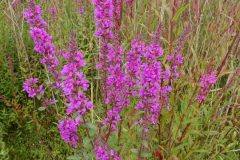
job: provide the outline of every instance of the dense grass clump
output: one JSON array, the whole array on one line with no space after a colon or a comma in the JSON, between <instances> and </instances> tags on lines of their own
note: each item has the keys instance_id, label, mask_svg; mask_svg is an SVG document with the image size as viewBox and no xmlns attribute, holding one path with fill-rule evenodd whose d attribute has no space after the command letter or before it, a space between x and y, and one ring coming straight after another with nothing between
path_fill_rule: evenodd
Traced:
<instances>
[{"instance_id":1,"label":"dense grass clump","mask_svg":"<svg viewBox=\"0 0 240 160\"><path fill-rule=\"evenodd\" d=\"M49 159L90 160L94 159L101 160L154 160L211 159L238 160L240 156L240 78L240 67L239 63L240 47L240 2L236 0L229 1L221 0L111 0L62 0L29 0L25 1L15 0L0 1L0 159L7 160Z\"/></svg>"}]
</instances>

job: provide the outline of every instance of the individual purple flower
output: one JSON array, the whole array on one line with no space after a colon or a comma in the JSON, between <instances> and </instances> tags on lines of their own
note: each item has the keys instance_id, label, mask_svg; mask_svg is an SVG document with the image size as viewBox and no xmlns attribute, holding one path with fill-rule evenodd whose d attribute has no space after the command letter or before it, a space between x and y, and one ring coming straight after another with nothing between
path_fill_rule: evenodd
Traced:
<instances>
[{"instance_id":1,"label":"individual purple flower","mask_svg":"<svg viewBox=\"0 0 240 160\"><path fill-rule=\"evenodd\" d=\"M79 11L79 13L82 17L84 15L85 9L84 11L84 6L80 6Z\"/></svg>"},{"instance_id":2,"label":"individual purple flower","mask_svg":"<svg viewBox=\"0 0 240 160\"><path fill-rule=\"evenodd\" d=\"M60 122L58 126L58 128L60 132L60 134L62 138L66 143L70 143L73 147L77 147L78 145L79 137L77 133L78 127L80 124L80 119L78 118L73 118L75 119L71 118L67 119L66 118L61 121Z\"/></svg>"},{"instance_id":3,"label":"individual purple flower","mask_svg":"<svg viewBox=\"0 0 240 160\"><path fill-rule=\"evenodd\" d=\"M23 84L23 89L26 93L27 91L28 96L32 98L38 95L43 95L44 93L44 89L43 85L38 85L38 79L36 78L30 78L26 80L25 81Z\"/></svg>"},{"instance_id":4,"label":"individual purple flower","mask_svg":"<svg viewBox=\"0 0 240 160\"><path fill-rule=\"evenodd\" d=\"M203 74L200 78L200 89L199 93L197 97L197 100L200 104L201 103L206 100L207 95L211 87L211 86L215 84L217 80L217 77L215 73L213 72L208 72L210 73Z\"/></svg>"}]
</instances>

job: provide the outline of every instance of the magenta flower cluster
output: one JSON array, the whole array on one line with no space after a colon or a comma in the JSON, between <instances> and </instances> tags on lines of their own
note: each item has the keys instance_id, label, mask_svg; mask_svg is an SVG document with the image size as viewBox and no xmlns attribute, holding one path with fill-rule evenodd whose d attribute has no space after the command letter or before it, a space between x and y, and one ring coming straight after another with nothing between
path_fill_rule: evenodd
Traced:
<instances>
[{"instance_id":1,"label":"magenta flower cluster","mask_svg":"<svg viewBox=\"0 0 240 160\"><path fill-rule=\"evenodd\" d=\"M67 115L69 115L77 111L80 116L82 116L86 111L87 110L91 110L93 105L92 104L90 100L85 96L84 91L85 91L89 88L88 82L83 72L78 71L84 67L86 63L83 58L84 58L82 53L81 52L77 50L77 47L74 36L73 38L72 36L70 42L69 46L69 50L67 52L63 53L63 57L67 63L63 66L63 68L61 72L61 76L63 79L61 85L64 94L68 103L67 111Z\"/></svg>"},{"instance_id":2,"label":"magenta flower cluster","mask_svg":"<svg viewBox=\"0 0 240 160\"><path fill-rule=\"evenodd\" d=\"M162 64L158 60L163 54L163 50L159 45L155 44L151 44L147 45L139 39L134 39L131 43L131 50L127 54L127 59L126 68L128 73L130 93L133 96L139 99L135 109L144 111L143 120L140 120L139 123L146 126L147 121L154 125L158 123L157 122L161 109L164 105L168 104L168 96L172 89L167 83L169 79L170 75L169 71L162 69Z\"/></svg>"},{"instance_id":3,"label":"magenta flower cluster","mask_svg":"<svg viewBox=\"0 0 240 160\"><path fill-rule=\"evenodd\" d=\"M122 159L118 156L117 155L116 151L110 149L106 146L102 145L96 145L94 149L96 153L96 158L99 160L120 160Z\"/></svg>"},{"instance_id":4,"label":"magenta flower cluster","mask_svg":"<svg viewBox=\"0 0 240 160\"><path fill-rule=\"evenodd\" d=\"M48 25L47 24L43 19L42 16L42 11L41 7L37 5L31 0L29 0L28 6L24 13L24 17L29 25L32 27L42 28Z\"/></svg>"},{"instance_id":5,"label":"magenta flower cluster","mask_svg":"<svg viewBox=\"0 0 240 160\"><path fill-rule=\"evenodd\" d=\"M211 86L215 84L217 80L217 77L215 73L213 72L208 72L210 73L203 74L200 78L200 89L199 93L197 97L197 100L200 104L201 103L206 100L207 95L211 87Z\"/></svg>"},{"instance_id":6,"label":"magenta flower cluster","mask_svg":"<svg viewBox=\"0 0 240 160\"><path fill-rule=\"evenodd\" d=\"M66 119L66 118L64 119L59 123L58 128L60 132L60 134L62 138L66 143L70 143L73 147L77 147L78 145L79 137L77 133L78 128L80 124L80 120L79 118L71 119L73 118Z\"/></svg>"},{"instance_id":7,"label":"magenta flower cluster","mask_svg":"<svg viewBox=\"0 0 240 160\"><path fill-rule=\"evenodd\" d=\"M91 101L86 97L84 93L88 88L89 87L88 82L84 74L79 70L82 68L86 65L86 63L83 58L84 58L82 53L81 52L77 50L77 46L76 41L74 35L72 35L72 36L69 43L69 48L67 52L62 53L63 59L67 62L63 65L63 69L61 71L61 76L62 80L60 84L60 86L63 91L65 98L65 99L68 104L66 112L66 114L70 116L71 114L74 118L68 118L67 120L65 119L61 121L58 127L62 138L66 143L70 143L73 147L77 147L77 142L79 138L78 133L77 135L77 130L80 125L80 120L81 116L84 116L84 114L87 110L91 110L93 106ZM73 114L77 111L77 116Z\"/></svg>"},{"instance_id":8,"label":"magenta flower cluster","mask_svg":"<svg viewBox=\"0 0 240 160\"><path fill-rule=\"evenodd\" d=\"M38 78L30 78L26 80L25 81L23 84L23 89L26 93L27 91L28 96L32 98L37 96L38 95L43 95L44 93L44 89L43 85L38 85Z\"/></svg>"},{"instance_id":9,"label":"magenta flower cluster","mask_svg":"<svg viewBox=\"0 0 240 160\"><path fill-rule=\"evenodd\" d=\"M112 0L92 0L92 4L93 3L95 7L95 11L94 13L96 22L96 26L98 27L95 34L99 38L101 38L102 42L103 43L107 43L108 40L113 39L113 34L111 30L111 29L113 26L112 17L113 19L113 7Z\"/></svg>"}]
</instances>

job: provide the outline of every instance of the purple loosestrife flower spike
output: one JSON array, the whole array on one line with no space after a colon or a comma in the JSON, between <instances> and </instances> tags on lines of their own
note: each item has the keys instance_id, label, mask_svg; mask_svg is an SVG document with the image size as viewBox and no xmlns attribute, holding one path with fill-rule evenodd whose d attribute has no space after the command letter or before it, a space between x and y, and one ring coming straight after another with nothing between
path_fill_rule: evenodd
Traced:
<instances>
[{"instance_id":1,"label":"purple loosestrife flower spike","mask_svg":"<svg viewBox=\"0 0 240 160\"><path fill-rule=\"evenodd\" d=\"M149 123L156 125L161 109L162 105L160 97L168 97L168 94L171 90L171 88L166 86L162 87L161 86L162 81L161 77L163 76L163 70L161 64L158 60L163 54L163 50L159 45L155 43L147 45L139 39L134 39L131 44L131 50L127 54L127 60L126 67L128 75L128 82L130 90L130 94L134 96L139 98L139 101L136 106L136 109L144 111L144 114L142 122L137 124L146 126Z\"/></svg>"},{"instance_id":2,"label":"purple loosestrife flower spike","mask_svg":"<svg viewBox=\"0 0 240 160\"><path fill-rule=\"evenodd\" d=\"M144 120L153 124L156 125L161 109L160 94L162 93L161 82L161 75L162 69L161 64L157 59L163 55L163 51L161 47L159 45L153 44L149 44L151 45L147 45L142 53L142 57L144 60L142 64L141 65L141 70L139 78L137 84L138 84L140 89L138 95L140 100L136 107L137 110L141 110L145 111L144 118Z\"/></svg>"},{"instance_id":3,"label":"purple loosestrife flower spike","mask_svg":"<svg viewBox=\"0 0 240 160\"><path fill-rule=\"evenodd\" d=\"M62 138L66 143L70 143L73 147L77 147L79 139L79 137L77 133L78 127L80 125L80 121L79 118L75 118L75 119L70 118L68 119L64 119L59 123L58 128L60 132L60 134Z\"/></svg>"},{"instance_id":4,"label":"purple loosestrife flower spike","mask_svg":"<svg viewBox=\"0 0 240 160\"><path fill-rule=\"evenodd\" d=\"M174 50L174 53L177 54L181 53L183 46L184 43L187 37L191 30L190 25L188 25L185 29L183 33L178 40L176 47Z\"/></svg>"},{"instance_id":5,"label":"purple loosestrife flower spike","mask_svg":"<svg viewBox=\"0 0 240 160\"><path fill-rule=\"evenodd\" d=\"M180 37L174 50L174 54L170 53L167 57L167 59L171 64L171 69L170 67L171 74L170 79L173 80L179 78L179 74L178 72L179 66L183 63L183 59L184 59L181 52L182 52L183 45L186 39L186 38L191 30L190 31L190 26L187 26L183 33Z\"/></svg>"},{"instance_id":6,"label":"purple loosestrife flower spike","mask_svg":"<svg viewBox=\"0 0 240 160\"><path fill-rule=\"evenodd\" d=\"M42 15L42 11L41 7L37 5L31 0L29 0L28 3L27 9L24 13L24 17L31 28L30 29L30 34L35 44L34 50L42 55L43 55L41 62L42 64L46 65L49 71L53 76L54 80L58 80L58 70L59 62L58 57L54 54L56 53L56 49L53 43L52 42L52 38L49 34L44 27L46 27L47 23L43 20Z\"/></svg>"},{"instance_id":7,"label":"purple loosestrife flower spike","mask_svg":"<svg viewBox=\"0 0 240 160\"><path fill-rule=\"evenodd\" d=\"M160 21L157 27L157 28L153 34L152 43L161 45L160 40L161 32L162 28L162 24Z\"/></svg>"},{"instance_id":8,"label":"purple loosestrife flower spike","mask_svg":"<svg viewBox=\"0 0 240 160\"><path fill-rule=\"evenodd\" d=\"M69 44L69 48L67 52L63 54L63 56L67 63L63 66L63 68L61 72L62 78L63 79L61 85L63 91L66 97L66 99L68 103L67 111L67 115L69 115L77 111L79 115L83 115L86 111L91 109L92 108L92 104L90 100L86 97L83 91L87 90L89 86L88 82L84 74L78 70L84 67L86 63L83 58L84 58L82 53L81 52L77 50L77 46L76 39L74 34L72 34Z\"/></svg>"},{"instance_id":9,"label":"purple loosestrife flower spike","mask_svg":"<svg viewBox=\"0 0 240 160\"><path fill-rule=\"evenodd\" d=\"M200 103L201 103L206 100L207 95L211 87L211 86L215 84L217 80L217 77L215 73L213 72L208 72L210 73L203 74L200 78L200 91L197 97L197 101Z\"/></svg>"},{"instance_id":10,"label":"purple loosestrife flower spike","mask_svg":"<svg viewBox=\"0 0 240 160\"><path fill-rule=\"evenodd\" d=\"M37 85L38 81L38 79L36 78L30 78L26 80L25 81L23 84L23 89L26 93L27 91L28 96L32 98L38 95L42 95L44 94L44 90L43 85Z\"/></svg>"},{"instance_id":11,"label":"purple loosestrife flower spike","mask_svg":"<svg viewBox=\"0 0 240 160\"><path fill-rule=\"evenodd\" d=\"M105 0L107 1L99 0L93 0L93 4L95 5L95 19L97 28L96 35L100 41L100 48L98 69L100 69L103 73L103 79L104 99L106 104L112 105L112 108L107 112L107 116L104 120L103 124L108 125L111 131L115 131L117 127L117 123L121 120L120 115L122 108L128 104L128 98L126 86L127 78L124 72L122 67L123 57L124 52L121 45L121 40L119 31L120 27L121 15L121 0Z\"/></svg>"}]
</instances>

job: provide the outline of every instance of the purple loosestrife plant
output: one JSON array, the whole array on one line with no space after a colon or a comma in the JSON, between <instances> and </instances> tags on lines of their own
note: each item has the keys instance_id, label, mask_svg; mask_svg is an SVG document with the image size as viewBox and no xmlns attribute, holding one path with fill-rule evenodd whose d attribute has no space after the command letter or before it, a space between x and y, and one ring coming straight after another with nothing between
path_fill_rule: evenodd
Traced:
<instances>
[{"instance_id":1,"label":"purple loosestrife plant","mask_svg":"<svg viewBox=\"0 0 240 160\"><path fill-rule=\"evenodd\" d=\"M30 78L26 80L25 81L23 84L23 89L26 93L27 91L28 97L32 98L37 96L38 95L43 95L44 93L44 89L43 85L38 85L38 78Z\"/></svg>"},{"instance_id":2,"label":"purple loosestrife plant","mask_svg":"<svg viewBox=\"0 0 240 160\"><path fill-rule=\"evenodd\" d=\"M204 102L206 99L208 93L212 85L214 85L217 81L217 77L215 73L211 71L207 73L202 75L200 78L200 89L199 93L197 97L197 101L200 103Z\"/></svg>"},{"instance_id":3,"label":"purple loosestrife plant","mask_svg":"<svg viewBox=\"0 0 240 160\"><path fill-rule=\"evenodd\" d=\"M113 34L112 30L113 24L112 20L113 18L113 9L112 0L92 0L93 5L94 3L95 8L94 15L97 28L95 35L99 38L100 42L100 48L99 59L99 63L97 64L97 68L103 70L104 70L104 74L106 74L105 72L107 71L107 54L111 49L112 51L112 47L109 43L113 38ZM106 77L106 76L107 75L104 75L104 81Z\"/></svg>"},{"instance_id":4,"label":"purple loosestrife plant","mask_svg":"<svg viewBox=\"0 0 240 160\"><path fill-rule=\"evenodd\" d=\"M94 149L94 150L96 154L96 159L99 160L121 160L121 159L117 154L117 152L111 149L105 144L103 143L102 139L96 138L94 144L95 144Z\"/></svg>"},{"instance_id":5,"label":"purple loosestrife plant","mask_svg":"<svg viewBox=\"0 0 240 160\"><path fill-rule=\"evenodd\" d=\"M169 62L171 67L170 70L171 75L170 76L170 80L173 80L179 78L179 74L178 71L180 66L183 62L183 57L181 52L182 52L183 45L185 41L185 40L188 35L190 31L190 26L186 27L186 28L181 36L178 41L173 54L171 52L168 56L167 59Z\"/></svg>"},{"instance_id":6,"label":"purple loosestrife plant","mask_svg":"<svg viewBox=\"0 0 240 160\"><path fill-rule=\"evenodd\" d=\"M73 118L68 118L61 121L58 127L60 132L61 136L66 143L70 143L73 147L77 147L77 142L79 138L77 134L77 130L80 124L80 119L83 114L88 110L92 109L92 104L89 100L84 94L83 91L87 90L88 86L88 82L85 77L83 73L79 71L86 63L83 58L82 52L77 51L76 43L73 39L70 43L69 50L63 54L63 58L68 63L63 66L61 73L58 72L59 65L59 61L56 55L56 49L52 42L52 38L44 28L47 24L42 18L42 11L40 7L30 0L24 15L25 18L30 25L30 34L35 44L34 50L42 55L41 62L42 64L46 65L49 71L53 77L56 82L57 88L61 88L65 95L65 99L68 103L67 112L67 116L77 111L78 115ZM24 84L24 90L30 93L30 96L34 96L39 92L35 90L30 90L29 81ZM37 83L34 78L32 83ZM42 88L40 85L40 89Z\"/></svg>"},{"instance_id":7,"label":"purple loosestrife plant","mask_svg":"<svg viewBox=\"0 0 240 160\"><path fill-rule=\"evenodd\" d=\"M133 96L137 96L139 91L139 86L138 88L137 83L136 85L138 79L137 79L140 75L142 60L142 54L145 48L145 44L144 42L139 39L141 38L137 38L133 40L132 40L131 44L131 48L127 53L126 71L127 71L129 90L129 94Z\"/></svg>"}]
</instances>

